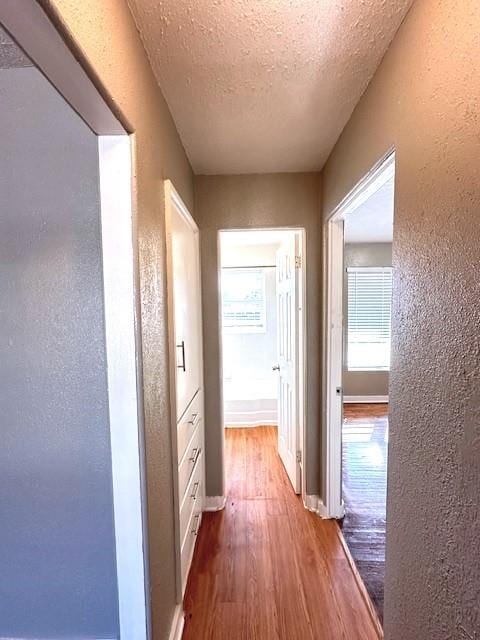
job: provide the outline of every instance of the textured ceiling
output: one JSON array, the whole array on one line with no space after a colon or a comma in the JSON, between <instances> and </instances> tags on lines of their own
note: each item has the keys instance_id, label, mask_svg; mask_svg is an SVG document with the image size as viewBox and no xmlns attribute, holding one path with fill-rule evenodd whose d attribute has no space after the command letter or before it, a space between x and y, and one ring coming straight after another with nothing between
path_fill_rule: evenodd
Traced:
<instances>
[{"instance_id":1,"label":"textured ceiling","mask_svg":"<svg viewBox=\"0 0 480 640\"><path fill-rule=\"evenodd\" d=\"M345 243L378 242L392 242L393 238L394 194L394 177L392 177L375 192L363 203L356 209L345 217Z\"/></svg>"},{"instance_id":2,"label":"textured ceiling","mask_svg":"<svg viewBox=\"0 0 480 640\"><path fill-rule=\"evenodd\" d=\"M20 47L14 42L9 34L1 28L0 24L0 69L4 69L33 66L32 63Z\"/></svg>"},{"instance_id":3,"label":"textured ceiling","mask_svg":"<svg viewBox=\"0 0 480 640\"><path fill-rule=\"evenodd\" d=\"M173 115L179 132L195 172L210 174L316 170L321 168L378 65L410 5L412 0L128 0L142 37L153 68Z\"/></svg>"}]
</instances>

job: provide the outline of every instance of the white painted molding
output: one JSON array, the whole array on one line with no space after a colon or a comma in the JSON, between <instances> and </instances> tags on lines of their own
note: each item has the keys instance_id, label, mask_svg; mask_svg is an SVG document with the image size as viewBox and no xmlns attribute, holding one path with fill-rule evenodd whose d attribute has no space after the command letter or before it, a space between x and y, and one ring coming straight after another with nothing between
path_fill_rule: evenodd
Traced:
<instances>
[{"instance_id":1,"label":"white painted molding","mask_svg":"<svg viewBox=\"0 0 480 640\"><path fill-rule=\"evenodd\" d=\"M181 640L182 635L185 621L183 608L181 604L178 604L176 607L173 619L170 633L169 640Z\"/></svg>"},{"instance_id":2,"label":"white painted molding","mask_svg":"<svg viewBox=\"0 0 480 640\"><path fill-rule=\"evenodd\" d=\"M114 114L112 109L117 109L113 103L108 105L90 77L94 75L92 68L87 73L81 64L87 64L85 60L79 63L48 16L36 1L1 0L0 5L0 21L20 45L35 64L50 81L64 98L97 135L123 135L126 131L118 119L119 114ZM54 14L60 24L62 19L53 7L49 6L49 13ZM72 47L76 43L68 42Z\"/></svg>"},{"instance_id":3,"label":"white painted molding","mask_svg":"<svg viewBox=\"0 0 480 640\"><path fill-rule=\"evenodd\" d=\"M306 494L304 500L304 505L306 509L317 514L320 518L325 519L340 519L344 517L345 513L344 504L342 500L340 507L336 513L329 513L324 503L321 498L317 495L310 495Z\"/></svg>"},{"instance_id":4,"label":"white painted molding","mask_svg":"<svg viewBox=\"0 0 480 640\"><path fill-rule=\"evenodd\" d=\"M335 208L327 219L332 219L340 213L342 216L351 213L357 209L365 202L395 175L395 157L394 148L391 148L355 186Z\"/></svg>"},{"instance_id":5,"label":"white painted molding","mask_svg":"<svg viewBox=\"0 0 480 640\"><path fill-rule=\"evenodd\" d=\"M356 403L360 404L365 403L373 403L371 404L380 403L389 403L389 395L381 396L383 395L369 396L360 395L358 396L344 396L343 402L347 404L350 403Z\"/></svg>"},{"instance_id":6,"label":"white painted molding","mask_svg":"<svg viewBox=\"0 0 480 640\"><path fill-rule=\"evenodd\" d=\"M310 494L305 494L304 499L304 505L306 509L312 512L318 513L318 507L320 499L319 496Z\"/></svg>"},{"instance_id":7,"label":"white painted molding","mask_svg":"<svg viewBox=\"0 0 480 640\"><path fill-rule=\"evenodd\" d=\"M230 420L225 424L225 428L246 428L264 426L268 425L269 426L278 426L278 421L271 419L266 419L262 418L264 419L260 419L253 421L234 421Z\"/></svg>"},{"instance_id":8,"label":"white painted molding","mask_svg":"<svg viewBox=\"0 0 480 640\"><path fill-rule=\"evenodd\" d=\"M324 444L326 470L325 489L324 493L326 510L328 515L339 510L342 498L341 482L342 435L343 403L341 393L343 373L343 362L344 320L343 316L344 250L344 222L342 218L336 218L329 221L326 225L326 245L325 258L326 262L325 275L326 279L325 296L325 330L323 335L324 347L324 395L325 417Z\"/></svg>"},{"instance_id":9,"label":"white painted molding","mask_svg":"<svg viewBox=\"0 0 480 640\"><path fill-rule=\"evenodd\" d=\"M317 512L319 516L323 519L331 519L331 518L328 513L325 505L321 498L319 496L318 501Z\"/></svg>"},{"instance_id":10,"label":"white painted molding","mask_svg":"<svg viewBox=\"0 0 480 640\"><path fill-rule=\"evenodd\" d=\"M250 399L225 401L224 414L224 423L226 427L233 426L252 426L277 425L278 421L278 415L277 400L270 398L258 398L254 400Z\"/></svg>"},{"instance_id":11,"label":"white painted molding","mask_svg":"<svg viewBox=\"0 0 480 640\"><path fill-rule=\"evenodd\" d=\"M135 306L136 295L132 233L130 142L128 136L100 136L99 141L101 214L105 315L105 327L108 374L108 386L113 492L120 631L121 638L147 639L148 633L148 605L146 597L147 574L146 569L143 511L143 485L141 463L140 432L143 428L140 417L137 387L137 368Z\"/></svg>"},{"instance_id":12,"label":"white painted molding","mask_svg":"<svg viewBox=\"0 0 480 640\"><path fill-rule=\"evenodd\" d=\"M226 504L226 496L206 496L204 504L204 511L213 512L219 511L224 509Z\"/></svg>"},{"instance_id":13,"label":"white painted molding","mask_svg":"<svg viewBox=\"0 0 480 640\"><path fill-rule=\"evenodd\" d=\"M324 514L320 517L327 519L338 519L336 520L342 519L345 515L345 507L343 499L340 503L336 508L329 512L321 500L321 509L319 506L319 510Z\"/></svg>"}]
</instances>

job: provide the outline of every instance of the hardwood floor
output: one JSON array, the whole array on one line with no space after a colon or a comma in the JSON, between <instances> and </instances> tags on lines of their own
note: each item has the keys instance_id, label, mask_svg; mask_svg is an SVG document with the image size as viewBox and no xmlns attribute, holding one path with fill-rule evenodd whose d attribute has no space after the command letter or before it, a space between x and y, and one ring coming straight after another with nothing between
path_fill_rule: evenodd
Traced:
<instances>
[{"instance_id":1,"label":"hardwood floor","mask_svg":"<svg viewBox=\"0 0 480 640\"><path fill-rule=\"evenodd\" d=\"M276 430L273 426L242 429L227 429L226 436L227 505L224 511L205 514L200 531L184 602L186 618L183 640L372 640L379 637L343 547L337 522L323 520L304 509L300 498L294 494L276 450Z\"/></svg>"},{"instance_id":2,"label":"hardwood floor","mask_svg":"<svg viewBox=\"0 0 480 640\"><path fill-rule=\"evenodd\" d=\"M344 411L342 468L343 484L343 495L346 513L342 526L343 534L364 583L381 621L383 617L385 557L387 462L388 423L388 404L345 404Z\"/></svg>"}]
</instances>

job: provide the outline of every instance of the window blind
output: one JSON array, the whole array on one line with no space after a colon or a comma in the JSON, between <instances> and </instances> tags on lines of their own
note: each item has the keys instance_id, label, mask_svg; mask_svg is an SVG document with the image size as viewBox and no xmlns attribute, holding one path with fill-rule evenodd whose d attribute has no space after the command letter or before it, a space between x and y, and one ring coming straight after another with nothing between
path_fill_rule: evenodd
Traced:
<instances>
[{"instance_id":1,"label":"window blind","mask_svg":"<svg viewBox=\"0 0 480 640\"><path fill-rule=\"evenodd\" d=\"M348 294L347 323L348 327L347 344L347 364L349 370L388 370L390 366L391 320L392 274L391 267L376 268L347 268Z\"/></svg>"},{"instance_id":2,"label":"window blind","mask_svg":"<svg viewBox=\"0 0 480 640\"><path fill-rule=\"evenodd\" d=\"M266 333L265 273L263 268L231 268L222 270L222 302L223 330L228 333Z\"/></svg>"}]
</instances>

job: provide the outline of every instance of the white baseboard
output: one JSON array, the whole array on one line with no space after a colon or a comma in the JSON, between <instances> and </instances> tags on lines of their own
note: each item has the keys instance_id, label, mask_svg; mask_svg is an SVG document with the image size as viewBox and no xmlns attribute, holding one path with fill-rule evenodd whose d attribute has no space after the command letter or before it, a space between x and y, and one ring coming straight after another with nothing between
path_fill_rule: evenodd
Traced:
<instances>
[{"instance_id":1,"label":"white baseboard","mask_svg":"<svg viewBox=\"0 0 480 640\"><path fill-rule=\"evenodd\" d=\"M318 505L320 500L319 496L316 495L306 494L304 498L304 505L306 509L313 512L318 513Z\"/></svg>"},{"instance_id":2,"label":"white baseboard","mask_svg":"<svg viewBox=\"0 0 480 640\"><path fill-rule=\"evenodd\" d=\"M337 513L333 514L329 514L325 505L321 498L317 495L310 495L306 494L304 501L304 505L306 509L317 514L320 518L325 519L340 519L344 517L345 513L343 502Z\"/></svg>"},{"instance_id":3,"label":"white baseboard","mask_svg":"<svg viewBox=\"0 0 480 640\"><path fill-rule=\"evenodd\" d=\"M242 422L238 421L233 421L229 420L225 425L225 428L246 428L264 426L278 426L277 420L269 419L261 419L254 421L246 421Z\"/></svg>"},{"instance_id":4,"label":"white baseboard","mask_svg":"<svg viewBox=\"0 0 480 640\"><path fill-rule=\"evenodd\" d=\"M204 511L213 512L219 511L225 509L226 500L226 496L206 496L204 503Z\"/></svg>"},{"instance_id":5,"label":"white baseboard","mask_svg":"<svg viewBox=\"0 0 480 640\"><path fill-rule=\"evenodd\" d=\"M389 403L389 395L383 396L379 395L373 396L368 396L360 395L358 396L344 396L343 401L345 404L352 403L360 403L358 404L366 403L366 404L370 403L374 404L375 403Z\"/></svg>"},{"instance_id":6,"label":"white baseboard","mask_svg":"<svg viewBox=\"0 0 480 640\"><path fill-rule=\"evenodd\" d=\"M178 604L176 607L173 619L170 633L169 640L181 640L182 635L184 626L184 614L182 605Z\"/></svg>"},{"instance_id":7,"label":"white baseboard","mask_svg":"<svg viewBox=\"0 0 480 640\"><path fill-rule=\"evenodd\" d=\"M276 410L266 410L264 411L243 411L241 412L225 411L224 416L224 422L226 426L246 426L278 424L278 414Z\"/></svg>"}]
</instances>

